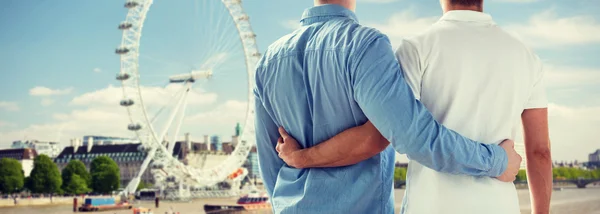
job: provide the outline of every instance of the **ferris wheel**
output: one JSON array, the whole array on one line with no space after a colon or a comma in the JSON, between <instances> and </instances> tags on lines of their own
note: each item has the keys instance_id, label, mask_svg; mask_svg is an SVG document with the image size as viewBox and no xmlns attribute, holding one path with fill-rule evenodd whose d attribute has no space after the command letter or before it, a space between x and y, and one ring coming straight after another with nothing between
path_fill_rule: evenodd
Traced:
<instances>
[{"instance_id":1,"label":"ferris wheel","mask_svg":"<svg viewBox=\"0 0 600 214\"><path fill-rule=\"evenodd\" d=\"M190 15L195 20L188 27L178 22L166 20L167 25L190 29L200 36L188 36L192 33L179 33L170 43L182 45L177 50L195 46L188 53L182 54L176 51L162 55L166 57L180 54L174 61L181 59L185 63L172 63L168 60L159 60L144 54L146 50L140 49L142 31L150 8L153 4L153 0L126 0L124 5L128 12L125 20L118 25L118 29L123 31L121 44L114 52L120 56L121 63L120 71L115 78L122 83L123 97L119 104L127 109L131 123L127 126L128 130L135 132L141 143L140 149L147 154L136 177L128 184L124 191L131 193L135 191L142 176L147 169L151 170L156 186L166 191L165 196L172 199L198 197L206 188L231 178L231 173L239 169L246 160L249 152L254 144L254 101L252 91L254 79L254 67L260 56L249 20L243 9L241 0L191 0L191 5L176 8L185 1L169 1L159 2L182 12L182 17L189 7ZM186 128L186 122L189 103L207 93L205 89L197 90L204 84L209 85L216 80L229 81L233 76L241 77L247 84L243 91L243 97L247 104L244 114L245 121L239 141L229 156L219 164L202 168L192 165L186 165L173 155L173 150L182 129ZM149 92L146 79L156 80L156 77L167 86L159 95ZM163 66L167 71L157 70L155 66L147 66L142 61L168 62L164 64L184 64L181 66ZM169 35L160 30L154 29L154 34ZM164 52L164 48L155 48L156 52ZM180 42L186 38L193 40L185 43ZM163 106L158 106L156 100L160 100ZM168 139L168 133L172 133L172 139ZM154 21L162 21L157 18L150 18ZM235 71L241 71L238 76Z\"/></svg>"}]
</instances>

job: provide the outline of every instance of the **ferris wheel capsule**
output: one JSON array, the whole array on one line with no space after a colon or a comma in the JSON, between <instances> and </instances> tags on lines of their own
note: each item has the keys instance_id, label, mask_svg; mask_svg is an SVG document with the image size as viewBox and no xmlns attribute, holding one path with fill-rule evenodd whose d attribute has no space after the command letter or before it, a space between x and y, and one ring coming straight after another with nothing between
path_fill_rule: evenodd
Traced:
<instances>
[{"instance_id":1,"label":"ferris wheel capsule","mask_svg":"<svg viewBox=\"0 0 600 214\"><path fill-rule=\"evenodd\" d=\"M130 51L128 48L124 47L119 47L121 48L117 48L115 51L116 54L121 54L119 55L126 54Z\"/></svg>"},{"instance_id":2,"label":"ferris wheel capsule","mask_svg":"<svg viewBox=\"0 0 600 214\"><path fill-rule=\"evenodd\" d=\"M122 22L124 23L119 24L118 29L122 30L126 30L132 27L133 26L132 24L127 22Z\"/></svg>"},{"instance_id":3,"label":"ferris wheel capsule","mask_svg":"<svg viewBox=\"0 0 600 214\"><path fill-rule=\"evenodd\" d=\"M137 131L141 129L143 127L139 124L130 124L129 126L128 124L128 129L131 131Z\"/></svg>"},{"instance_id":4,"label":"ferris wheel capsule","mask_svg":"<svg viewBox=\"0 0 600 214\"><path fill-rule=\"evenodd\" d=\"M130 99L125 99L127 100L122 100L120 101L120 105L126 107L130 106L134 104L134 101Z\"/></svg>"},{"instance_id":5,"label":"ferris wheel capsule","mask_svg":"<svg viewBox=\"0 0 600 214\"><path fill-rule=\"evenodd\" d=\"M124 6L129 9L133 8L139 5L140 4L136 1L127 1Z\"/></svg>"},{"instance_id":6,"label":"ferris wheel capsule","mask_svg":"<svg viewBox=\"0 0 600 214\"><path fill-rule=\"evenodd\" d=\"M121 73L117 75L116 79L120 81L126 80L129 79L130 75L126 73Z\"/></svg>"}]
</instances>

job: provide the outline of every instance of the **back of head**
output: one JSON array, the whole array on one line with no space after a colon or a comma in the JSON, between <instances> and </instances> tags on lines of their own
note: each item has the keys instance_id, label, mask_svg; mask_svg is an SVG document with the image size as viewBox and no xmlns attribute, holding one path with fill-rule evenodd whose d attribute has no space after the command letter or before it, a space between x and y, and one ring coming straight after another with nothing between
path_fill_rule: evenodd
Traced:
<instances>
[{"instance_id":1,"label":"back of head","mask_svg":"<svg viewBox=\"0 0 600 214\"><path fill-rule=\"evenodd\" d=\"M472 6L478 6L483 4L483 0L448 0L450 4L455 5Z\"/></svg>"},{"instance_id":2,"label":"back of head","mask_svg":"<svg viewBox=\"0 0 600 214\"><path fill-rule=\"evenodd\" d=\"M467 10L480 11L480 13L483 9L483 0L440 0L440 3L444 12L450 11L453 10Z\"/></svg>"}]
</instances>

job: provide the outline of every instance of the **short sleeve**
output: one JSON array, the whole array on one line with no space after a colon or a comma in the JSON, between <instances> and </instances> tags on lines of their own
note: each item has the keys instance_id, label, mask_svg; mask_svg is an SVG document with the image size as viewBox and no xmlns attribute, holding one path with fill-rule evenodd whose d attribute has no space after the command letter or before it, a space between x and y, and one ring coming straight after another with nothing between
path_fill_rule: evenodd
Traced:
<instances>
[{"instance_id":1,"label":"short sleeve","mask_svg":"<svg viewBox=\"0 0 600 214\"><path fill-rule=\"evenodd\" d=\"M412 90L416 99L420 100L422 81L423 72L421 70L421 65L419 53L417 49L414 44L404 38L396 51L396 57L401 66L403 73L408 84Z\"/></svg>"},{"instance_id":2,"label":"short sleeve","mask_svg":"<svg viewBox=\"0 0 600 214\"><path fill-rule=\"evenodd\" d=\"M536 66L537 74L534 80L532 87L531 92L527 101L525 105L525 109L543 108L547 108L548 103L546 93L545 83L544 78L545 70L543 65L536 56Z\"/></svg>"}]
</instances>

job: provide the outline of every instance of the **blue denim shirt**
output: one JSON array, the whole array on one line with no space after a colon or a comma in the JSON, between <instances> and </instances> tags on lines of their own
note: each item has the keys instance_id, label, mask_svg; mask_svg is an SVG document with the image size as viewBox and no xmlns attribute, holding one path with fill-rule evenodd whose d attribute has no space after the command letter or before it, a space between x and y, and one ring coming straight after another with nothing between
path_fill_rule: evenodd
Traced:
<instances>
[{"instance_id":1,"label":"blue denim shirt","mask_svg":"<svg viewBox=\"0 0 600 214\"><path fill-rule=\"evenodd\" d=\"M307 9L302 18L300 28L272 44L257 65L255 90L256 106L256 136L260 170L275 213L394 213L393 180L395 150L437 171L482 176L498 176L506 169L507 158L503 149L496 145L484 145L461 136L437 123L423 105L415 99L401 72L388 38L377 30L360 25L354 13L338 5L324 5ZM393 144L383 152L367 160L351 166L331 168L296 169L288 166L278 157L274 147L279 136L277 128L282 125L305 148L314 146L349 128L363 124L368 120L372 121L376 128Z\"/></svg>"}]
</instances>

